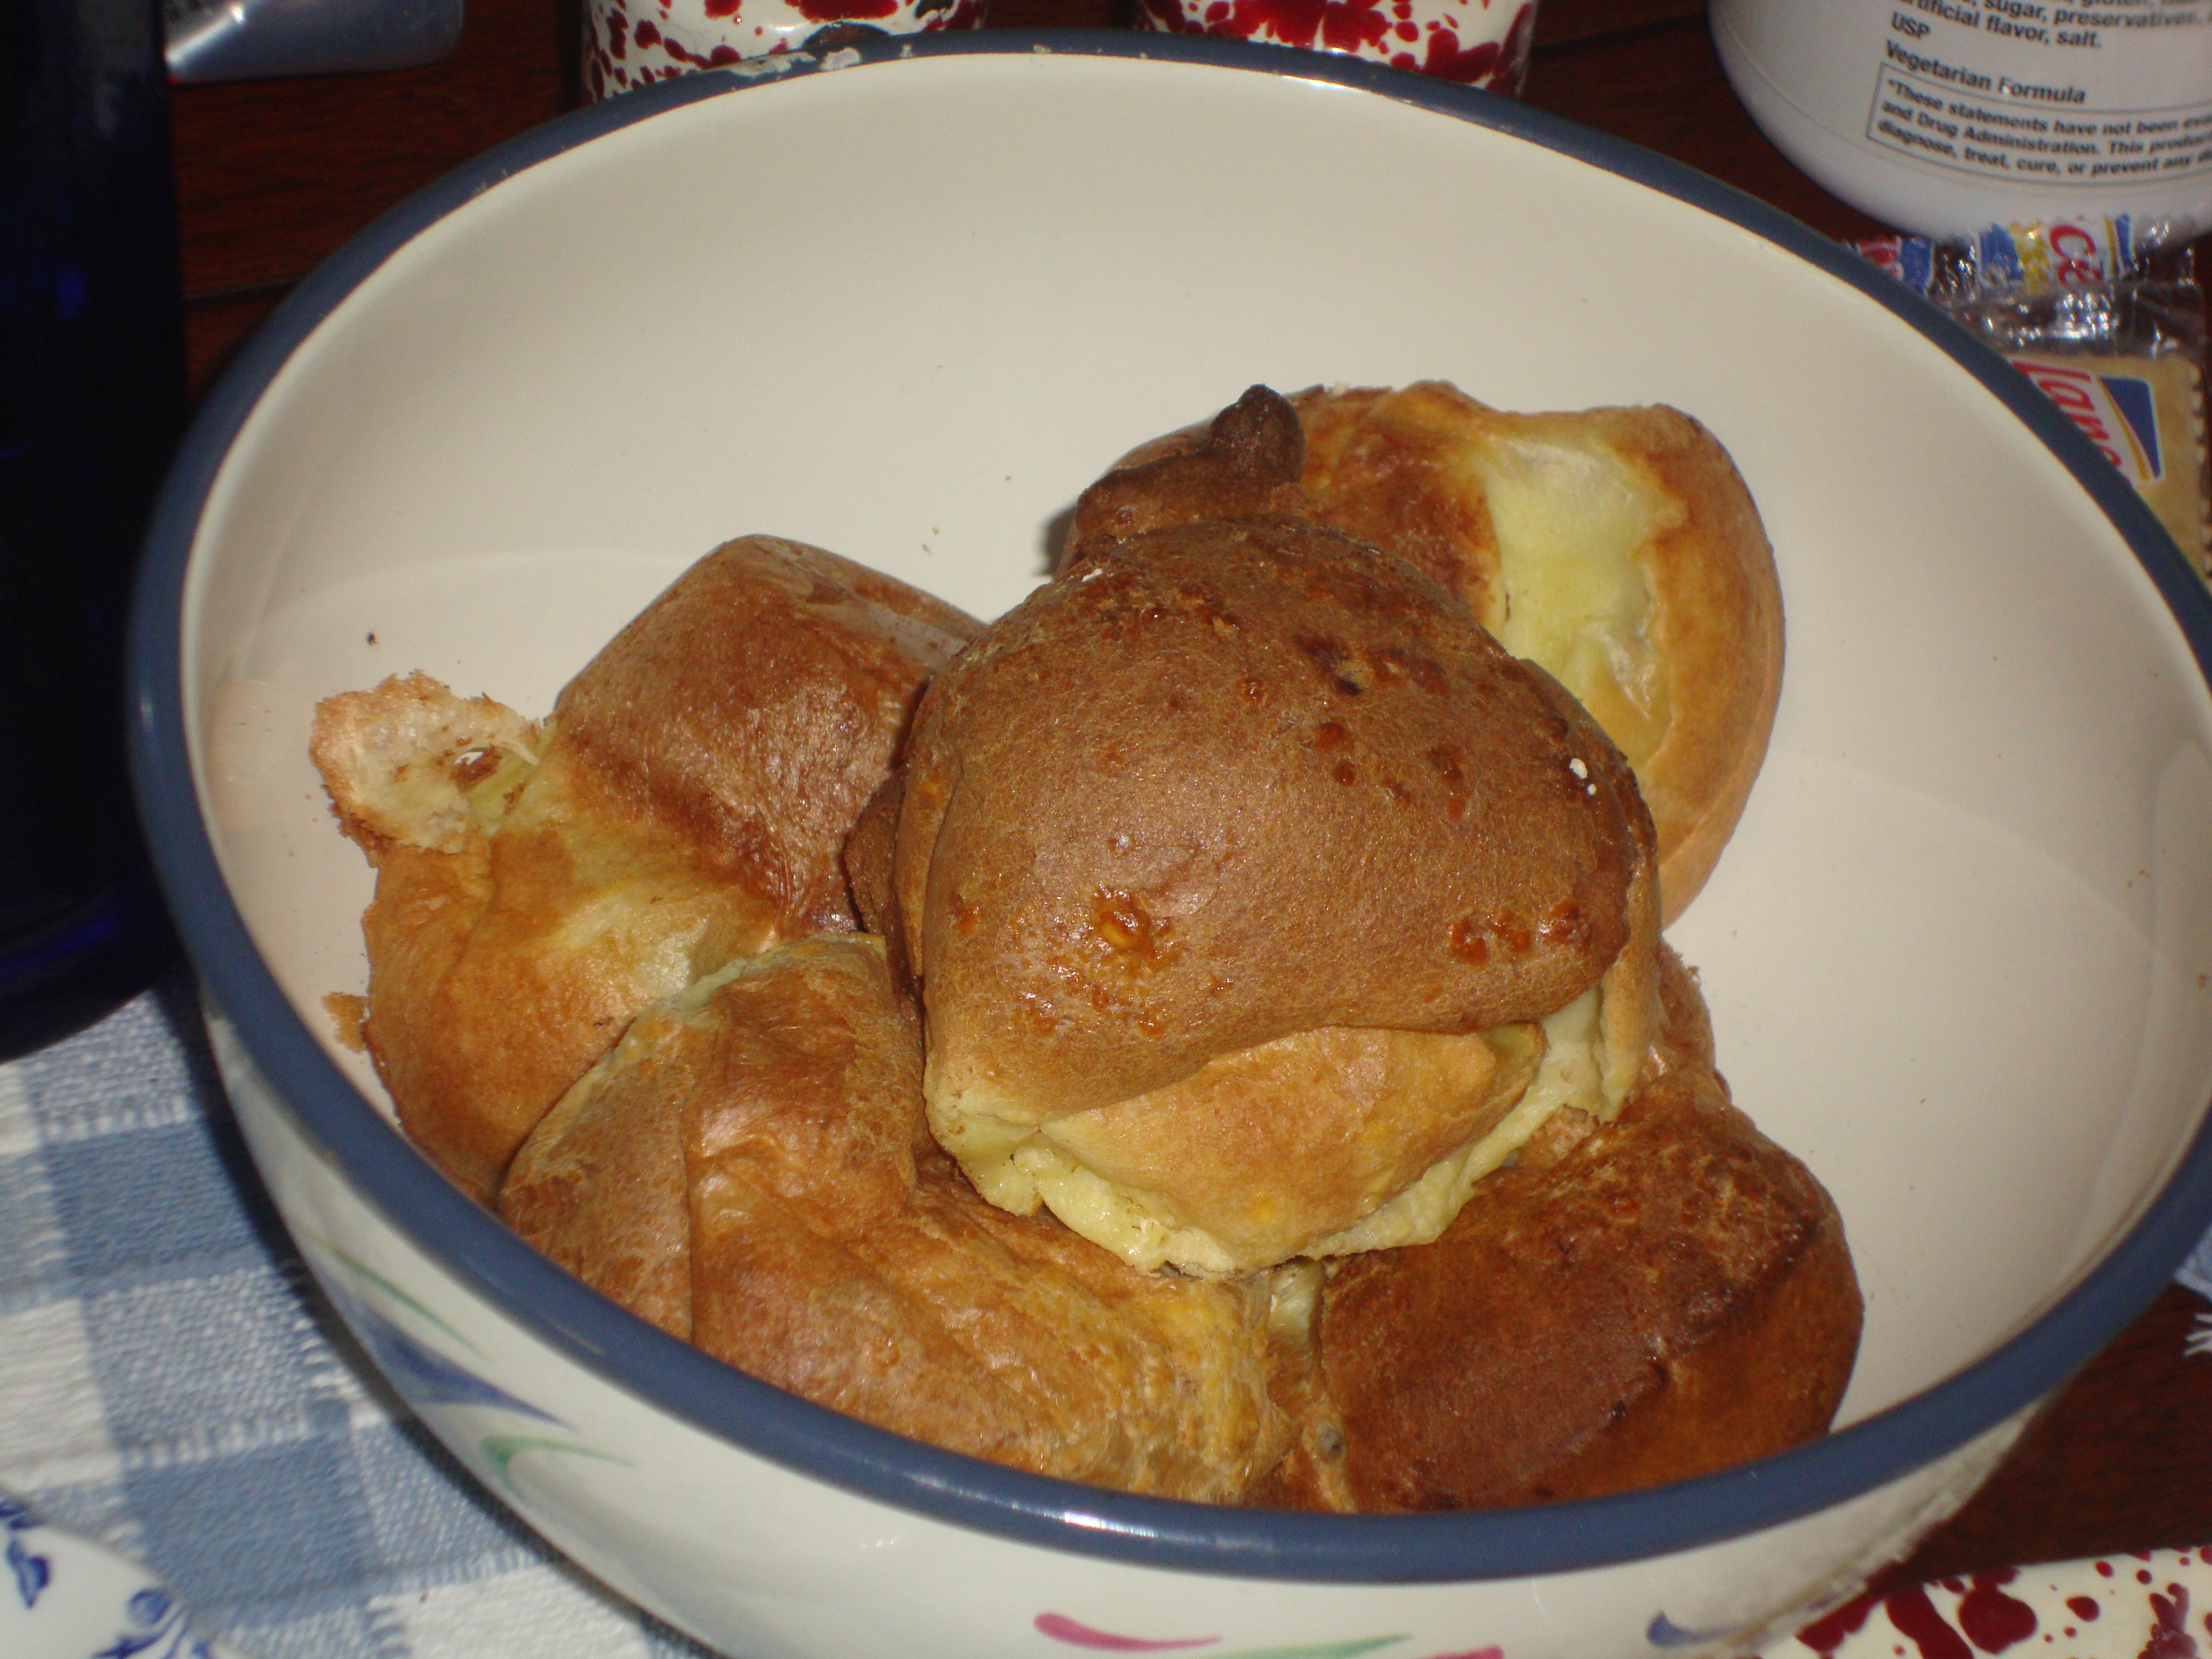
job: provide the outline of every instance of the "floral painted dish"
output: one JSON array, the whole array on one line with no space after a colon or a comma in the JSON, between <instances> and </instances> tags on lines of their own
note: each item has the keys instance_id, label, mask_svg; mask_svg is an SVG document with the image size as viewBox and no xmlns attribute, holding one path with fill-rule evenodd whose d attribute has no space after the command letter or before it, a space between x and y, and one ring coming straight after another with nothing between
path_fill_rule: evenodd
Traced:
<instances>
[{"instance_id":1,"label":"floral painted dish","mask_svg":"<svg viewBox=\"0 0 2212 1659\"><path fill-rule=\"evenodd\" d=\"M241 1659L234 1650L199 1636L176 1596L143 1567L100 1545L50 1524L21 1501L0 1492L0 1538L4 1538L4 1573L0 1573L0 1652L11 1659Z\"/></svg>"},{"instance_id":2,"label":"floral painted dish","mask_svg":"<svg viewBox=\"0 0 2212 1659\"><path fill-rule=\"evenodd\" d=\"M2212 1547L2048 1564L1862 1595L1801 1632L1763 1650L1757 1659L1970 1659L2009 1652L2045 1659L2197 1659L2212 1651ZM1372 1648L1371 1643L1256 1652L1222 1647L1218 1638L1141 1638L1046 1613L1036 1620L1037 1632L1062 1645L1071 1659L1112 1654L1173 1654L1206 1659L1346 1659ZM1494 1645L1437 1659L1508 1659ZM1656 1628L1650 1638L1656 1650L1666 1647L1665 1633Z\"/></svg>"}]
</instances>

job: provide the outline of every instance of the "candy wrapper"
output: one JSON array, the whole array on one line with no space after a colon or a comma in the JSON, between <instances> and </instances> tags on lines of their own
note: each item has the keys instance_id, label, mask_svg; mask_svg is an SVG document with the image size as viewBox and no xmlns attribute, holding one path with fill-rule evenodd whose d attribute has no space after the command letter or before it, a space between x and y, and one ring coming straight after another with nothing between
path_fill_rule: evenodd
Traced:
<instances>
[{"instance_id":1,"label":"candy wrapper","mask_svg":"<svg viewBox=\"0 0 2212 1659\"><path fill-rule=\"evenodd\" d=\"M2132 483L2199 572L2212 580L2212 507L2209 507L2203 364L2205 339L2203 292L2195 280L2187 223L2117 217L1993 226L1972 238L1939 241L1903 235L1861 242L1857 251L1936 302L2005 356L2051 399Z\"/></svg>"}]
</instances>

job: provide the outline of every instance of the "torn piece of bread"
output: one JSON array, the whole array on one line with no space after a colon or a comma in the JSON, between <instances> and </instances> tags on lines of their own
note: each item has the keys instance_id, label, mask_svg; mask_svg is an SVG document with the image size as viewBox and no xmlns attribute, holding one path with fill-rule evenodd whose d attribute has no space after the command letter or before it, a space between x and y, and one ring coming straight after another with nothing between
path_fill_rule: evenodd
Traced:
<instances>
[{"instance_id":1,"label":"torn piece of bread","mask_svg":"<svg viewBox=\"0 0 2212 1659\"><path fill-rule=\"evenodd\" d=\"M550 1113L515 1158L501 1195L501 1212L522 1236L618 1301L747 1372L880 1426L1016 1468L1158 1495L1232 1503L1284 1453L1288 1427L1268 1391L1261 1288L1138 1273L1045 1217L1013 1217L981 1201L930 1139L923 1118L920 1030L872 936L818 938L740 961L641 1013L620 1042Z\"/></svg>"},{"instance_id":2,"label":"torn piece of bread","mask_svg":"<svg viewBox=\"0 0 2212 1659\"><path fill-rule=\"evenodd\" d=\"M318 709L312 750L342 823L377 866L377 889L363 921L371 975L362 1035L409 1133L465 1188L489 1199L515 1148L545 1110L617 1036L635 1009L732 959L785 938L854 926L838 854L854 817L887 773L919 690L977 626L941 602L816 548L755 536L726 544L690 568L569 682L542 727L484 698L462 699L420 675L329 699Z\"/></svg>"}]
</instances>

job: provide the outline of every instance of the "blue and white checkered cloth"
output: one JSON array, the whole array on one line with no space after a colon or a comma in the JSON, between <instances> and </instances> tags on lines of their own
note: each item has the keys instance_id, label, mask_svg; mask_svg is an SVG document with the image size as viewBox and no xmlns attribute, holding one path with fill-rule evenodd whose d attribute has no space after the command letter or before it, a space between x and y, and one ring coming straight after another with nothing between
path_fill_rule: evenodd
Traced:
<instances>
[{"instance_id":1,"label":"blue and white checkered cloth","mask_svg":"<svg viewBox=\"0 0 2212 1659\"><path fill-rule=\"evenodd\" d=\"M705 1651L617 1600L549 1551L453 1462L377 1378L324 1304L272 1212L220 1097L190 985L180 975L84 1033L0 1069L0 1493L12 1492L49 1522L140 1560L176 1593L201 1631L252 1659L702 1659ZM0 1573L0 1595L19 1589Z\"/></svg>"},{"instance_id":2,"label":"blue and white checkered cloth","mask_svg":"<svg viewBox=\"0 0 2212 1659\"><path fill-rule=\"evenodd\" d=\"M0 1069L0 1493L13 1492L52 1522L141 1560L191 1608L201 1629L251 1659L704 1659L704 1650L617 1601L542 1546L446 1455L380 1382L324 1304L274 1216L220 1097L189 984L180 978L135 1001L88 1032ZM2212 1296L2212 1238L2180 1277Z\"/></svg>"}]
</instances>

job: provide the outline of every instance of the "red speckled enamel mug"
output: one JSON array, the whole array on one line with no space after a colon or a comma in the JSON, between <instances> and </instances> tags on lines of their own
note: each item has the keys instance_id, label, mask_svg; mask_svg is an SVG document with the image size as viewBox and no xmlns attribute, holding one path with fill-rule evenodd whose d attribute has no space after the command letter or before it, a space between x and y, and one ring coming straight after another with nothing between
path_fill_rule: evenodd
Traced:
<instances>
[{"instance_id":1,"label":"red speckled enamel mug","mask_svg":"<svg viewBox=\"0 0 2212 1659\"><path fill-rule=\"evenodd\" d=\"M597 100L683 74L787 52L836 46L854 36L908 33L981 27L988 0L585 0L582 75L587 95Z\"/></svg>"},{"instance_id":2,"label":"red speckled enamel mug","mask_svg":"<svg viewBox=\"0 0 2212 1659\"><path fill-rule=\"evenodd\" d=\"M1527 75L1536 0L1139 0L1141 24L1152 29L1237 38L1347 53L1487 89L1518 94Z\"/></svg>"}]
</instances>

